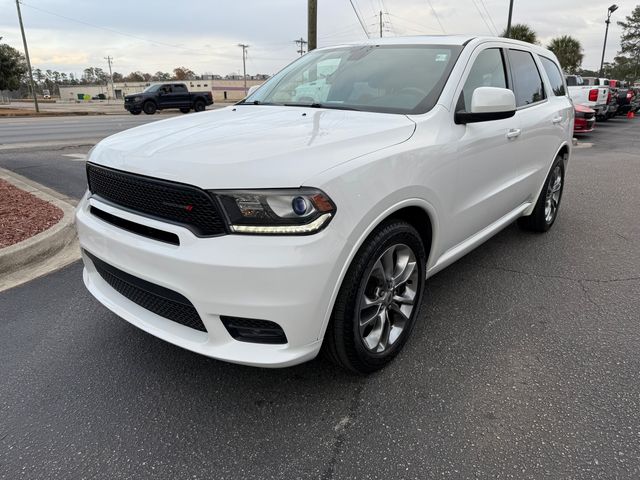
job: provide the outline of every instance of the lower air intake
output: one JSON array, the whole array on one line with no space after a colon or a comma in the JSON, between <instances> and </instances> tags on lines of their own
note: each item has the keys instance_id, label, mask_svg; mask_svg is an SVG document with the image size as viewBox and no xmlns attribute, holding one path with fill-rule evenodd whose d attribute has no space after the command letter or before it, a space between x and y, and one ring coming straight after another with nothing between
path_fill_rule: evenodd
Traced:
<instances>
[{"instance_id":1,"label":"lower air intake","mask_svg":"<svg viewBox=\"0 0 640 480\"><path fill-rule=\"evenodd\" d=\"M272 321L253 319L235 317L221 316L221 320L229 333L233 338L239 341L254 343L273 344L287 344L287 339L285 333L279 325Z\"/></svg>"}]
</instances>

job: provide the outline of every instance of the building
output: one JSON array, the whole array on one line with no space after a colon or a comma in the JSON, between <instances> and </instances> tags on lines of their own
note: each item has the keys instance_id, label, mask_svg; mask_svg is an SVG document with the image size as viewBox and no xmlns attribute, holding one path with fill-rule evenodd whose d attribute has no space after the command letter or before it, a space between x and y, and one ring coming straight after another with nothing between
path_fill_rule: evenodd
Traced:
<instances>
[{"instance_id":1,"label":"building","mask_svg":"<svg viewBox=\"0 0 640 480\"><path fill-rule=\"evenodd\" d=\"M156 83L184 83L190 91L211 91L215 102L233 102L241 100L246 95L243 79L228 79L214 78L219 76L211 75L209 79L180 81L173 80L168 82L115 82L112 89L111 84L105 85L83 85L59 86L60 96L61 101L75 102L88 101L94 99L123 99L125 95L135 94ZM266 78L256 78L246 80L247 89L254 85L261 85Z\"/></svg>"}]
</instances>

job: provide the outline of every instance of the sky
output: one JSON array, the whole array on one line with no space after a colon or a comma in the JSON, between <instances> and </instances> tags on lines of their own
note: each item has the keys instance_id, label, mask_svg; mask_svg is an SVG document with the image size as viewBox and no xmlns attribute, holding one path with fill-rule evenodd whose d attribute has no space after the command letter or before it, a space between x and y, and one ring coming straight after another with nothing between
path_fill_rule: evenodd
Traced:
<instances>
[{"instance_id":1,"label":"sky","mask_svg":"<svg viewBox=\"0 0 640 480\"><path fill-rule=\"evenodd\" d=\"M242 52L239 43L249 44L247 59L247 74L274 73L297 57L295 40L306 36L306 0L127 0L72 2L68 0L21 0L23 18L33 67L81 74L84 67L93 66L108 70L106 56L113 57L113 70L125 74L139 69L144 72L169 71L178 66L185 66L200 74L206 73L225 74L242 72ZM506 28L509 0L318 0L318 45L325 46L367 38L365 28L371 37L379 36L379 11L384 11L383 36L454 33L481 35L498 34ZM600 61L607 9L612 0L514 0L513 23L528 23L537 33L544 46L555 36L569 34L581 41L584 51L583 68L598 69ZM23 52L15 0L0 0L0 36L4 42ZM619 9L612 16L605 60L611 60L619 49L620 27L614 22L625 18L640 1L620 0ZM362 19L361 25L351 3Z\"/></svg>"}]
</instances>

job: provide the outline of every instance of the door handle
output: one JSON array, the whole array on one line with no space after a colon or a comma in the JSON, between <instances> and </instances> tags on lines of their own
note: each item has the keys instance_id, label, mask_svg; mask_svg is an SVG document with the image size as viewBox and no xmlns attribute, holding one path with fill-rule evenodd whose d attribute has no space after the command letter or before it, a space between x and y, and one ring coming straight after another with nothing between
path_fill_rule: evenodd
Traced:
<instances>
[{"instance_id":1,"label":"door handle","mask_svg":"<svg viewBox=\"0 0 640 480\"><path fill-rule=\"evenodd\" d=\"M551 119L553 124L557 124L561 122L562 120L562 116L558 116Z\"/></svg>"},{"instance_id":2,"label":"door handle","mask_svg":"<svg viewBox=\"0 0 640 480\"><path fill-rule=\"evenodd\" d=\"M521 129L511 129L506 133L507 138L514 138L518 137L521 133Z\"/></svg>"}]
</instances>

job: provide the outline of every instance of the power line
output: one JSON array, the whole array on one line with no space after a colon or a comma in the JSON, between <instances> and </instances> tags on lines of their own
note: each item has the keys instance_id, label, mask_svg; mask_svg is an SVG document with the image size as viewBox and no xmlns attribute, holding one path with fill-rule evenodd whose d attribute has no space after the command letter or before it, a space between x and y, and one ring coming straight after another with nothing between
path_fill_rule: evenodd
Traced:
<instances>
[{"instance_id":1,"label":"power line","mask_svg":"<svg viewBox=\"0 0 640 480\"><path fill-rule=\"evenodd\" d=\"M169 47L183 50L199 55L211 55L209 54L177 45L162 42L149 39L98 25L79 19L70 17L24 3L22 0L20 4L27 7L49 15L55 16L69 21L74 22L109 32L143 41L161 46Z\"/></svg>"},{"instance_id":2,"label":"power line","mask_svg":"<svg viewBox=\"0 0 640 480\"><path fill-rule=\"evenodd\" d=\"M476 0L471 0L472 2L486 26L489 31L490 34L495 35L495 34L491 28L482 11L476 2Z\"/></svg>"},{"instance_id":3,"label":"power line","mask_svg":"<svg viewBox=\"0 0 640 480\"><path fill-rule=\"evenodd\" d=\"M446 31L443 26L435 9L432 4L431 0L427 0L427 2L429 5L438 23L444 34L446 34Z\"/></svg>"},{"instance_id":4,"label":"power line","mask_svg":"<svg viewBox=\"0 0 640 480\"><path fill-rule=\"evenodd\" d=\"M480 0L481 4L483 7L491 23L496 34L497 35L499 30L498 29L486 5L484 0Z\"/></svg>"},{"instance_id":5,"label":"power line","mask_svg":"<svg viewBox=\"0 0 640 480\"><path fill-rule=\"evenodd\" d=\"M359 22L367 38L371 38L368 31L353 1L354 0L349 0L350 3Z\"/></svg>"}]
</instances>

